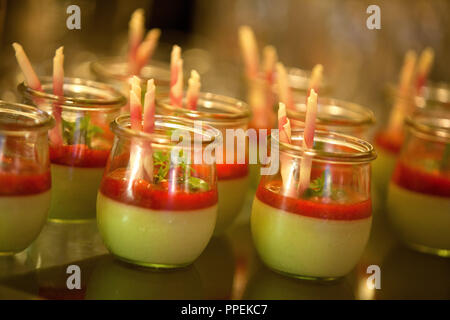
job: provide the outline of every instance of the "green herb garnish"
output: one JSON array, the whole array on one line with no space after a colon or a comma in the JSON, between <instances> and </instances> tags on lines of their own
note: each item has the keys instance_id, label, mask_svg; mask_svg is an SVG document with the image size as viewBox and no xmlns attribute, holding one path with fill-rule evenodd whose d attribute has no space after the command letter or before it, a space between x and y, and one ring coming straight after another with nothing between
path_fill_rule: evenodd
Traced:
<instances>
[{"instance_id":1,"label":"green herb garnish","mask_svg":"<svg viewBox=\"0 0 450 320\"><path fill-rule=\"evenodd\" d=\"M326 171L324 171L321 176L311 181L309 187L306 191L304 196L307 198L318 197L330 197L332 200L339 201L346 197L346 193L343 189L339 188L332 187L329 183L326 185Z\"/></svg>"},{"instance_id":2,"label":"green herb garnish","mask_svg":"<svg viewBox=\"0 0 450 320\"><path fill-rule=\"evenodd\" d=\"M103 129L98 126L91 124L91 120L89 115L85 115L87 116L77 118L76 121L72 122L62 119L62 123L63 137L67 145L84 144L91 148L92 139L96 136L103 134Z\"/></svg>"}]
</instances>

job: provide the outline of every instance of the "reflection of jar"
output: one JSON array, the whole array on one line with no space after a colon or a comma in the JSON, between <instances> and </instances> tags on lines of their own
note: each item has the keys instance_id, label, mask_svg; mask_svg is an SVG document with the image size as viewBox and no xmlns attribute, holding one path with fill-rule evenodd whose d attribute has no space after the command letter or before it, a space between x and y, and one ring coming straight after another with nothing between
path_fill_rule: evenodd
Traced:
<instances>
[{"instance_id":1,"label":"reflection of jar","mask_svg":"<svg viewBox=\"0 0 450 320\"><path fill-rule=\"evenodd\" d=\"M194 266L168 272L156 271L152 269L146 269L128 265L114 259L109 256L106 256L96 264L87 284L86 299L92 300L189 300L204 299L204 294L202 286L202 282Z\"/></svg>"},{"instance_id":2,"label":"reflection of jar","mask_svg":"<svg viewBox=\"0 0 450 320\"><path fill-rule=\"evenodd\" d=\"M56 120L56 127L49 133L50 141L50 154L53 192L50 213L50 220L62 222L74 222L95 219L95 212L96 196L114 137L109 128L109 123L119 114L121 106L125 103L125 99L120 93L109 86L100 83L74 78L65 78L64 87L64 97L52 95L53 85L50 78L46 78L42 86L43 92L32 89L22 82L18 88L26 101L53 115Z\"/></svg>"},{"instance_id":3,"label":"reflection of jar","mask_svg":"<svg viewBox=\"0 0 450 320\"><path fill-rule=\"evenodd\" d=\"M447 108L447 110L450 110L450 85L447 83L434 83L428 81L426 86L423 89L420 96L415 97L415 102L418 108L436 109Z\"/></svg>"},{"instance_id":4,"label":"reflection of jar","mask_svg":"<svg viewBox=\"0 0 450 320\"><path fill-rule=\"evenodd\" d=\"M51 183L47 133L54 124L53 119L47 114L33 107L0 101L0 255L8 255L20 252L26 248L36 239L47 219L51 195Z\"/></svg>"},{"instance_id":5,"label":"reflection of jar","mask_svg":"<svg viewBox=\"0 0 450 320\"><path fill-rule=\"evenodd\" d=\"M251 225L254 244L261 258L270 268L291 276L302 278L328 280L344 276L351 271L361 257L369 237L372 219L372 206L370 192L370 163L376 156L372 146L365 141L346 135L321 131L316 131L314 139L314 149L302 149L303 130L292 130L292 144L280 143L280 168L274 175L262 175L252 208ZM311 167L310 184L299 193L299 177L302 165Z\"/></svg>"},{"instance_id":6,"label":"reflection of jar","mask_svg":"<svg viewBox=\"0 0 450 320\"><path fill-rule=\"evenodd\" d=\"M123 58L118 57L114 58L108 58L95 61L91 63L91 69L97 80L107 83L116 87L127 96L129 92L128 79L130 78L130 74L128 70L128 62ZM139 76L142 82L146 84L148 79L154 79L157 88L169 86L171 77L169 64L152 60L149 64L143 67Z\"/></svg>"},{"instance_id":7,"label":"reflection of jar","mask_svg":"<svg viewBox=\"0 0 450 320\"><path fill-rule=\"evenodd\" d=\"M103 178L97 202L97 220L100 232L107 248L115 255L124 261L148 267L167 268L183 267L192 263L203 251L211 238L217 218L217 184L215 158L195 164L196 149L206 155L205 149L216 137L217 131L209 126L194 127L194 122L185 119L156 115L155 130L152 134L130 130L130 117L126 115L117 118L111 125L116 137L114 147ZM183 145L171 140L178 134L182 135ZM194 149L194 136L203 140L199 147Z\"/></svg>"},{"instance_id":8,"label":"reflection of jar","mask_svg":"<svg viewBox=\"0 0 450 320\"><path fill-rule=\"evenodd\" d=\"M335 99L325 98L319 98L317 112L316 129L321 130L335 132L346 134L366 140L370 140L369 130L375 122L375 118L371 110L355 103L343 101ZM291 128L303 128L306 115L306 96L300 96L295 101L301 102L295 104L296 110L287 109L287 116L290 120Z\"/></svg>"},{"instance_id":9,"label":"reflection of jar","mask_svg":"<svg viewBox=\"0 0 450 320\"><path fill-rule=\"evenodd\" d=\"M247 154L247 138L240 139L240 137L230 136L230 140L227 139L227 129L235 131L231 134L241 132L245 135L249 119L249 113L248 106L244 103L240 101L229 97L208 93L200 93L199 96L196 110L193 110L171 106L167 98L160 99L157 103L156 112L162 114L178 116L184 118L201 121L217 129L222 133L223 157L217 164L219 202L218 217L215 233L216 235L222 233L229 226L230 226L243 206L248 185L248 164L246 160ZM232 161L226 160L228 154ZM238 147L243 144L243 148ZM229 149L230 145L233 149Z\"/></svg>"},{"instance_id":10,"label":"reflection of jar","mask_svg":"<svg viewBox=\"0 0 450 320\"><path fill-rule=\"evenodd\" d=\"M418 250L444 256L450 256L450 236L449 232L450 218L450 113L422 111L407 119L407 136L395 168L389 188L387 204L390 220L402 239L410 246Z\"/></svg>"}]
</instances>

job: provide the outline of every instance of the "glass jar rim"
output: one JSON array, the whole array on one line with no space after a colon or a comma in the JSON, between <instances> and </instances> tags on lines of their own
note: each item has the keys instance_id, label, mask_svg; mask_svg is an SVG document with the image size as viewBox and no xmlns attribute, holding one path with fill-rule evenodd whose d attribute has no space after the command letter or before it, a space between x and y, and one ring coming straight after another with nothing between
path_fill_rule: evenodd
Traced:
<instances>
[{"instance_id":1,"label":"glass jar rim","mask_svg":"<svg viewBox=\"0 0 450 320\"><path fill-rule=\"evenodd\" d=\"M166 131L177 129L184 130L194 134L200 135L202 138L202 144L212 144L220 135L220 131L210 125L202 123L202 128L198 129L195 125L195 120L192 120L173 116L155 115L155 127L161 127L166 129ZM124 114L115 118L115 119L110 125L111 130L117 135L124 135L135 139L148 140L153 144L170 146L175 144L167 134L152 133L148 133L131 129L130 114ZM203 139L205 137L208 139Z\"/></svg>"},{"instance_id":2,"label":"glass jar rim","mask_svg":"<svg viewBox=\"0 0 450 320\"><path fill-rule=\"evenodd\" d=\"M340 163L367 163L377 158L377 155L373 146L369 142L349 135L327 131L317 130L315 132L314 140L325 143L330 143L334 142L334 145L338 145L344 147L350 148L355 152L339 152L320 150L312 148L306 148L302 147L303 135L304 130L299 128L292 130L291 143L281 142L277 136L271 135L279 145L281 151L296 157L311 156L314 161Z\"/></svg>"},{"instance_id":3,"label":"glass jar rim","mask_svg":"<svg viewBox=\"0 0 450 320\"><path fill-rule=\"evenodd\" d=\"M47 113L33 106L0 100L0 114L8 114L9 122L4 121L5 119L0 116L0 131L3 132L15 132L13 133L36 131L47 131L53 127L55 123L54 118ZM20 116L21 117L26 119L19 120ZM19 121L23 121L20 124Z\"/></svg>"},{"instance_id":4,"label":"glass jar rim","mask_svg":"<svg viewBox=\"0 0 450 320\"><path fill-rule=\"evenodd\" d=\"M118 109L126 104L126 99L124 95L111 86L100 82L78 78L64 78L64 92L69 91L72 93L79 93L85 90L90 90L89 94L96 95L96 98L89 98L66 96L58 96L48 91L53 88L53 81L52 77L41 77L42 81L42 87L43 91L36 90L31 88L24 82L20 83L18 87L19 92L24 96L30 99L41 99L56 103L63 109L93 111L107 111L113 109Z\"/></svg>"},{"instance_id":5,"label":"glass jar rim","mask_svg":"<svg viewBox=\"0 0 450 320\"><path fill-rule=\"evenodd\" d=\"M193 110L179 107L171 105L168 95L161 96L156 100L156 109L162 109L167 111L176 112L189 119L196 120L202 120L214 125L226 125L226 123L232 122L233 124L237 122L248 123L250 116L249 106L243 101L227 96L206 92L200 92L198 98L197 105L207 109L211 109L216 108L223 112L213 112Z\"/></svg>"},{"instance_id":6,"label":"glass jar rim","mask_svg":"<svg viewBox=\"0 0 450 320\"><path fill-rule=\"evenodd\" d=\"M374 113L368 108L356 103L332 98L323 97L319 97L318 102L318 107L316 124L331 127L346 127L369 126L374 125L376 121ZM304 102L300 103L295 103L296 110L288 109L286 110L288 118L290 118L294 120L305 121L306 115L306 95L296 99ZM330 108L330 112L326 112L322 110L323 107ZM302 106L305 111L297 110L299 106Z\"/></svg>"},{"instance_id":7,"label":"glass jar rim","mask_svg":"<svg viewBox=\"0 0 450 320\"><path fill-rule=\"evenodd\" d=\"M412 115L408 116L405 121L407 127L414 130L419 133L429 137L441 140L446 142L450 142L450 112L447 112L440 110L427 111L421 110L416 112Z\"/></svg>"},{"instance_id":8,"label":"glass jar rim","mask_svg":"<svg viewBox=\"0 0 450 320\"><path fill-rule=\"evenodd\" d=\"M117 56L115 57L106 57L90 62L90 68L92 72L103 80L106 79L113 79L122 82L126 82L131 76L128 72L128 63L124 57ZM170 73L170 66L168 63L161 61L152 59L143 67L139 76L141 80L141 82L145 84L150 79L154 79L157 86L166 86L170 85L171 74Z\"/></svg>"}]
</instances>

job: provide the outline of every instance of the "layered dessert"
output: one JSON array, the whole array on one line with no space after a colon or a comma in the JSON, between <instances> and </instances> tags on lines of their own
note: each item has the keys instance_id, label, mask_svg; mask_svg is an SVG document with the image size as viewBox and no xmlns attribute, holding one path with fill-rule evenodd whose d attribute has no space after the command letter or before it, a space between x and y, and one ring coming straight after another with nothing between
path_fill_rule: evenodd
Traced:
<instances>
[{"instance_id":1,"label":"layered dessert","mask_svg":"<svg viewBox=\"0 0 450 320\"><path fill-rule=\"evenodd\" d=\"M130 180L128 172L123 169L117 169L104 177L97 201L97 218L99 229L106 245L110 251L121 259L140 265L163 268L180 267L190 264L196 259L205 248L211 237L215 226L217 215L217 189L207 187L203 190L197 190L190 192L185 191L182 185L175 186L175 191L170 183L154 184L143 179Z\"/></svg>"},{"instance_id":2,"label":"layered dessert","mask_svg":"<svg viewBox=\"0 0 450 320\"><path fill-rule=\"evenodd\" d=\"M395 169L389 188L387 204L390 221L403 240L409 245L421 251L425 252L434 253L443 256L450 256L450 236L449 232L450 220L450 171L444 171L433 169L427 171L424 167L415 166L404 161L399 161Z\"/></svg>"},{"instance_id":3,"label":"layered dessert","mask_svg":"<svg viewBox=\"0 0 450 320\"><path fill-rule=\"evenodd\" d=\"M350 272L361 256L369 237L372 219L371 214L371 199L363 200L357 195L347 194L344 198L338 199L313 197L309 199L296 198L285 196L281 193L282 189L282 181L272 181L258 187L252 210L251 228L255 245L261 258L270 268L296 277L329 279L341 277Z\"/></svg>"},{"instance_id":4,"label":"layered dessert","mask_svg":"<svg viewBox=\"0 0 450 320\"><path fill-rule=\"evenodd\" d=\"M0 255L17 253L25 249L36 239L47 219L50 204L51 192L50 193L51 183L50 172L39 173L34 170L24 170L20 173L15 173L3 170L4 168L0 167Z\"/></svg>"}]
</instances>

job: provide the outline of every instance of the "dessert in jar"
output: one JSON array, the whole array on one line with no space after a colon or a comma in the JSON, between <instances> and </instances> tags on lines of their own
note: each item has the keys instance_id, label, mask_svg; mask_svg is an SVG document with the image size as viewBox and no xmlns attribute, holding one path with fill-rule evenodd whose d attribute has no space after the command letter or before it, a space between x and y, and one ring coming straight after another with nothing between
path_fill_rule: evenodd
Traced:
<instances>
[{"instance_id":1,"label":"dessert in jar","mask_svg":"<svg viewBox=\"0 0 450 320\"><path fill-rule=\"evenodd\" d=\"M417 250L442 256L450 257L450 236L448 232L450 224L450 113L445 111L421 111L407 119L407 136L396 164L389 187L387 202L388 216L395 230L403 241L409 246Z\"/></svg>"},{"instance_id":2,"label":"dessert in jar","mask_svg":"<svg viewBox=\"0 0 450 320\"><path fill-rule=\"evenodd\" d=\"M27 248L38 236L47 219L51 195L51 179L47 136L48 130L54 125L54 121L48 114L31 106L0 101L0 255L9 255L20 252Z\"/></svg>"}]
</instances>

